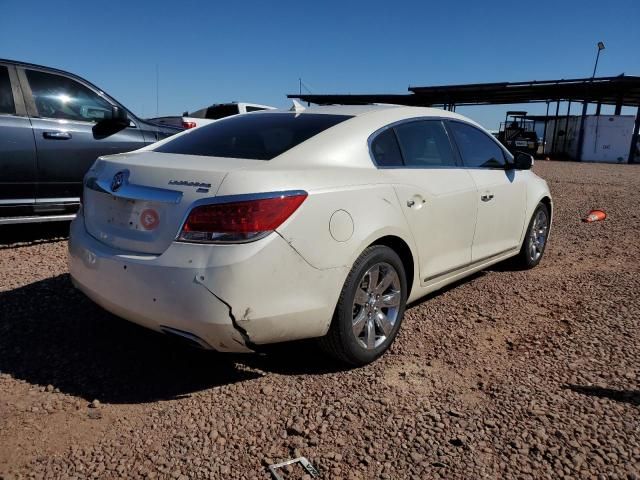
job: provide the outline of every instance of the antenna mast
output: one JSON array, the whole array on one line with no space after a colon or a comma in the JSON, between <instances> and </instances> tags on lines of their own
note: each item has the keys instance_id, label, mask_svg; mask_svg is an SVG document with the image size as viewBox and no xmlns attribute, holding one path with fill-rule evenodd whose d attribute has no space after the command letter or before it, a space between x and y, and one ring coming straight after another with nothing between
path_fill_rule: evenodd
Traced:
<instances>
[{"instance_id":1,"label":"antenna mast","mask_svg":"<svg viewBox=\"0 0 640 480\"><path fill-rule=\"evenodd\" d=\"M159 116L159 68L157 62L156 65L156 117Z\"/></svg>"}]
</instances>

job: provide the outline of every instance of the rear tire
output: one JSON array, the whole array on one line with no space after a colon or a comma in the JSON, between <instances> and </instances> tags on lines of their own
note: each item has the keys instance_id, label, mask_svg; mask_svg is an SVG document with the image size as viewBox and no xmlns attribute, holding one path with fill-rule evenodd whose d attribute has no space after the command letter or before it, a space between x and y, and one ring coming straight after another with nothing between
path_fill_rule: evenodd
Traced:
<instances>
[{"instance_id":1,"label":"rear tire","mask_svg":"<svg viewBox=\"0 0 640 480\"><path fill-rule=\"evenodd\" d=\"M400 327L406 306L407 292L407 281L404 266L397 253L387 246L375 245L366 249L355 262L345 282L338 301L329 331L326 336L319 339L320 347L327 353L342 362L354 366L361 366L372 362L382 355L391 345Z\"/></svg>"},{"instance_id":2,"label":"rear tire","mask_svg":"<svg viewBox=\"0 0 640 480\"><path fill-rule=\"evenodd\" d=\"M514 259L514 264L521 269L531 269L538 265L542 258L546 247L549 230L550 220L548 207L544 203L539 203L534 212L528 225L520 252Z\"/></svg>"}]
</instances>

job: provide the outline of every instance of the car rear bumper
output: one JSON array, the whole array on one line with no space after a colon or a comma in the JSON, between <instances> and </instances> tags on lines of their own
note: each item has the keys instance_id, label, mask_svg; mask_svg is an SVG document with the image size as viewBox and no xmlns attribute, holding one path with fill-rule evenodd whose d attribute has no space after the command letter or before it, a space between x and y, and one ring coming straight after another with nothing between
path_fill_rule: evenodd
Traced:
<instances>
[{"instance_id":1,"label":"car rear bumper","mask_svg":"<svg viewBox=\"0 0 640 480\"><path fill-rule=\"evenodd\" d=\"M87 233L81 213L72 224L69 245L69 266L74 285L99 305L118 316L156 331L182 332L202 340L201 345L217 350L240 352L251 351L256 345L321 336L326 333L346 274L346 269L319 270L311 266L276 232L257 242L238 245L204 245L174 243L161 255L136 254L118 250L103 244Z\"/></svg>"}]
</instances>

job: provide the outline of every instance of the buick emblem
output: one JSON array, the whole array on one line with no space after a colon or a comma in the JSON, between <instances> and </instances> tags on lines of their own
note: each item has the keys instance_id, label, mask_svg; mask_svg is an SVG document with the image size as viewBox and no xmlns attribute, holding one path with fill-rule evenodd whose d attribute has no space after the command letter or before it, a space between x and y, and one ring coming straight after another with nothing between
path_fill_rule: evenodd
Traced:
<instances>
[{"instance_id":1,"label":"buick emblem","mask_svg":"<svg viewBox=\"0 0 640 480\"><path fill-rule=\"evenodd\" d=\"M120 189L123 184L125 180L125 173L121 171L115 174L112 180L111 185L111 189L114 193L115 192Z\"/></svg>"}]
</instances>

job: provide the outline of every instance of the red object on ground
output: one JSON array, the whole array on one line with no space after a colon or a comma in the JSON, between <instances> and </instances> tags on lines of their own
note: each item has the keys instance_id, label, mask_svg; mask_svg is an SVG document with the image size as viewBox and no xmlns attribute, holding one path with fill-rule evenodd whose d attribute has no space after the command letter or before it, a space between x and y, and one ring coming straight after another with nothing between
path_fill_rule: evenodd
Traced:
<instances>
[{"instance_id":1,"label":"red object on ground","mask_svg":"<svg viewBox=\"0 0 640 480\"><path fill-rule=\"evenodd\" d=\"M605 219L607 215L606 214L603 210L591 210L588 215L584 218L582 220L589 223L591 222L600 221Z\"/></svg>"}]
</instances>

